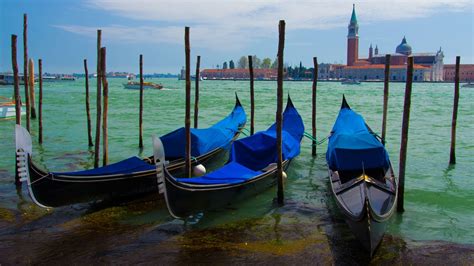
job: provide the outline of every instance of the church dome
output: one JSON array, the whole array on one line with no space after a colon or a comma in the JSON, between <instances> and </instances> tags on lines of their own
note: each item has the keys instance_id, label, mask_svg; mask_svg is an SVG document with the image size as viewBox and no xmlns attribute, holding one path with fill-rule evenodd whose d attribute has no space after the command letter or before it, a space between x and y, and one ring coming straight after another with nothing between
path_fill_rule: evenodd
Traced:
<instances>
[{"instance_id":1,"label":"church dome","mask_svg":"<svg viewBox=\"0 0 474 266\"><path fill-rule=\"evenodd\" d=\"M398 53L406 55L410 55L412 53L412 49L410 45L408 44L407 43L405 36L400 44L398 45L396 49L396 53Z\"/></svg>"}]
</instances>

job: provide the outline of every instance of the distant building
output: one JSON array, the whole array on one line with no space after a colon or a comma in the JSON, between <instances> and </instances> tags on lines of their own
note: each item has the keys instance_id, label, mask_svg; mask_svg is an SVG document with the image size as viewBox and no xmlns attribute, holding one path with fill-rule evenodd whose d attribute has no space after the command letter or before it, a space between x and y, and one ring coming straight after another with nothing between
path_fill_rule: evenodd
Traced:
<instances>
[{"instance_id":1,"label":"distant building","mask_svg":"<svg viewBox=\"0 0 474 266\"><path fill-rule=\"evenodd\" d=\"M248 69L203 69L200 74L203 79L211 80L218 79L228 79L232 80L237 79L248 79L250 78ZM254 79L259 80L277 80L277 69L254 69Z\"/></svg>"},{"instance_id":2,"label":"distant building","mask_svg":"<svg viewBox=\"0 0 474 266\"><path fill-rule=\"evenodd\" d=\"M318 66L318 79L321 80L327 80L331 78L330 76L331 70L331 66L330 64L320 63Z\"/></svg>"},{"instance_id":3,"label":"distant building","mask_svg":"<svg viewBox=\"0 0 474 266\"><path fill-rule=\"evenodd\" d=\"M461 64L460 67L460 82L474 82L474 64ZM455 65L453 64L448 64L444 65L444 80L447 81L454 81L455 75Z\"/></svg>"},{"instance_id":4,"label":"distant building","mask_svg":"<svg viewBox=\"0 0 474 266\"><path fill-rule=\"evenodd\" d=\"M370 65L365 65L345 66L342 71L342 75L344 78L362 80L370 81L383 80L385 71L385 64L372 64ZM406 81L406 65L391 65L390 70L390 80L395 81ZM420 65L414 65L413 81L425 81L430 79L430 68Z\"/></svg>"},{"instance_id":5,"label":"distant building","mask_svg":"<svg viewBox=\"0 0 474 266\"><path fill-rule=\"evenodd\" d=\"M336 67L335 70L341 70L340 77L344 78L365 80L374 79L384 79L384 74L385 54L379 54L379 49L376 45L375 54L371 43L369 50L369 54L368 58L359 58L359 38L358 31L359 27L355 10L355 5L353 5L352 13L348 27L347 44L347 66L343 67ZM415 71L414 76L414 80L419 81L443 81L443 61L444 55L441 49L434 53L412 53L412 48L407 42L404 36L402 42L396 47L395 52L391 54L391 58L390 62L391 68L390 79L397 81L406 80L406 70L407 58L410 56L414 58Z\"/></svg>"}]
</instances>

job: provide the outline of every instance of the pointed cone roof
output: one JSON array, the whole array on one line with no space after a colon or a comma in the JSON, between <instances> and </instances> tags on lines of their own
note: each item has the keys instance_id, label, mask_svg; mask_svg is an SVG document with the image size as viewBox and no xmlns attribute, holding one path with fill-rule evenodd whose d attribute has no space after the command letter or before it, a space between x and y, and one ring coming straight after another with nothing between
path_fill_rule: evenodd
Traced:
<instances>
[{"instance_id":1,"label":"pointed cone roof","mask_svg":"<svg viewBox=\"0 0 474 266\"><path fill-rule=\"evenodd\" d=\"M355 11L355 4L353 4L353 8L351 17L350 24L357 24L357 19Z\"/></svg>"}]
</instances>

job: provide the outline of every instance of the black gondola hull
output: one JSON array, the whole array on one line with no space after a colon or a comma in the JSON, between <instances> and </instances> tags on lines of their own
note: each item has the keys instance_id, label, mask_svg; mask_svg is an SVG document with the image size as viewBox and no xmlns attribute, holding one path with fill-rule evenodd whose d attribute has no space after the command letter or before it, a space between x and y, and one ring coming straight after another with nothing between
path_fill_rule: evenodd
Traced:
<instances>
[{"instance_id":1,"label":"black gondola hull","mask_svg":"<svg viewBox=\"0 0 474 266\"><path fill-rule=\"evenodd\" d=\"M386 229L387 221L378 221L370 217L370 215L364 215L364 218L361 220L354 220L350 217L346 216L345 219L351 230L356 237L363 246L365 250L369 251L371 256L380 243L382 239Z\"/></svg>"},{"instance_id":2,"label":"black gondola hull","mask_svg":"<svg viewBox=\"0 0 474 266\"><path fill-rule=\"evenodd\" d=\"M380 243L387 227L387 223L394 212L396 205L396 182L393 176L393 170L391 166L386 175L386 182L391 186L384 187L382 183L376 180L368 178L370 180L362 179L357 179L351 184L347 184L346 187L341 186L338 174L336 171L329 170L332 194L346 222L355 236L367 251L372 255ZM381 206L382 200L385 203L384 207L377 210L375 206ZM358 205L349 199L359 199ZM377 189L374 194L371 189Z\"/></svg>"},{"instance_id":3,"label":"black gondola hull","mask_svg":"<svg viewBox=\"0 0 474 266\"><path fill-rule=\"evenodd\" d=\"M277 180L277 173L276 168L264 173L246 182L233 185L217 185L213 186L205 185L201 186L177 182L171 174L165 171L165 195L168 209L171 215L177 218L185 218L200 213L224 207L232 203L238 202L258 194L270 188L276 184ZM290 161L286 161L282 164L285 170L288 166Z\"/></svg>"}]
</instances>

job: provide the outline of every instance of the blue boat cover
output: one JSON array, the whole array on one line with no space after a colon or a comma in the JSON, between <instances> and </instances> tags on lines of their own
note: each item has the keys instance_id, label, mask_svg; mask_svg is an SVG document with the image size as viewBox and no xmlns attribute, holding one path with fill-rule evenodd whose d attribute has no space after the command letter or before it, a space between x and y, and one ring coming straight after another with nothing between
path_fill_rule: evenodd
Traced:
<instances>
[{"instance_id":1,"label":"blue boat cover","mask_svg":"<svg viewBox=\"0 0 474 266\"><path fill-rule=\"evenodd\" d=\"M347 170L353 170L377 168L383 167L385 169L389 167L389 159L388 154L385 148L368 129L363 117L349 108L342 108L340 111L332 130L329 139L328 147L326 155L327 162L330 169L342 171Z\"/></svg>"},{"instance_id":2,"label":"blue boat cover","mask_svg":"<svg viewBox=\"0 0 474 266\"><path fill-rule=\"evenodd\" d=\"M196 157L207 153L217 148L221 148L229 145L231 141L239 130L246 122L246 115L244 110L241 105L236 105L232 112L225 118L209 128L203 129L197 129L191 128L191 156ZM164 146L165 153L167 158L183 158L185 155L185 128L183 127L165 135L160 138Z\"/></svg>"},{"instance_id":3,"label":"blue boat cover","mask_svg":"<svg viewBox=\"0 0 474 266\"><path fill-rule=\"evenodd\" d=\"M176 180L184 183L203 184L229 184L240 183L259 175L263 173L262 170L270 164L277 162L276 135L276 124L273 124L270 128L265 131L258 132L251 136L235 141L232 146L228 163L219 169L213 172L200 177L188 178L178 178ZM300 154L300 144L304 131L304 125L301 117L289 99L289 101L283 115L282 142L282 154L283 160L291 159Z\"/></svg>"},{"instance_id":4,"label":"blue boat cover","mask_svg":"<svg viewBox=\"0 0 474 266\"><path fill-rule=\"evenodd\" d=\"M204 129L191 129L192 156L198 156L206 153L216 148L227 146L232 140L236 133L246 122L246 115L244 110L240 104L236 104L232 112L225 118L210 128ZM116 174L129 174L143 171L154 170L155 166L148 163L134 156L119 162L102 167L94 169L72 172L53 172L52 175L87 176L113 175ZM184 128L180 128L162 137L161 138L165 148L167 158L183 158L185 151L185 141Z\"/></svg>"},{"instance_id":5,"label":"blue boat cover","mask_svg":"<svg viewBox=\"0 0 474 266\"><path fill-rule=\"evenodd\" d=\"M106 175L125 174L129 174L137 172L153 170L155 169L155 165L151 165L137 157L134 156L129 158L113 164L110 164L106 166L98 168L87 170L72 172L54 172L51 174L56 175L83 176L95 176Z\"/></svg>"}]
</instances>

